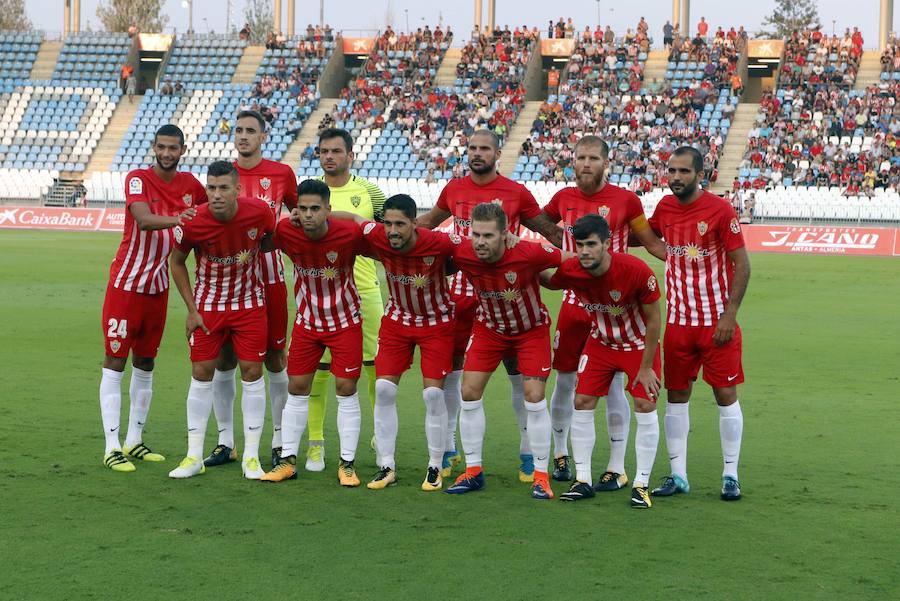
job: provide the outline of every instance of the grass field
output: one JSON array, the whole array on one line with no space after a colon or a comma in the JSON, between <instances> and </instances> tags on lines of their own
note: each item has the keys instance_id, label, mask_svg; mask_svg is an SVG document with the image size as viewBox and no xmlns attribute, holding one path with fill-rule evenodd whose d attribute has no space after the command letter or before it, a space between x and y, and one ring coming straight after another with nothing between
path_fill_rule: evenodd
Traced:
<instances>
[{"instance_id":1,"label":"grass field","mask_svg":"<svg viewBox=\"0 0 900 601\"><path fill-rule=\"evenodd\" d=\"M165 464L140 464L135 474L116 474L101 467L103 445L97 397L102 346L99 318L108 269L118 235L0 231L0 313L3 319L0 366L0 599L309 599L552 598L557 596L689 599L803 599L898 598L900 510L896 501L900 413L896 399L900 358L900 263L895 259L754 255L752 282L741 313L747 383L739 391L746 419L740 476L745 499L729 504L718 500L721 466L716 409L709 388L698 385L692 407L689 470L692 494L658 501L650 511L631 511L626 490L576 504L534 502L516 478L518 440L505 377L498 374L485 394L488 420L485 455L488 486L483 492L459 497L419 492L426 457L419 375L411 371L400 386L399 486L380 492L341 489L336 482L335 404L328 405L328 471L276 486L244 481L237 463L186 481L170 481L165 475L183 455L186 445L184 400L191 374L182 329L184 310L176 293L170 299L169 325L157 364L154 402L144 439L169 457ZM373 455L364 441L357 461L362 478L375 470ZM594 473L606 466L605 432L599 432ZM362 442L372 434L371 409L364 399ZM662 437L653 479L668 472ZM544 298L555 316L560 297L548 292ZM633 471L633 446L626 464Z\"/></svg>"}]
</instances>

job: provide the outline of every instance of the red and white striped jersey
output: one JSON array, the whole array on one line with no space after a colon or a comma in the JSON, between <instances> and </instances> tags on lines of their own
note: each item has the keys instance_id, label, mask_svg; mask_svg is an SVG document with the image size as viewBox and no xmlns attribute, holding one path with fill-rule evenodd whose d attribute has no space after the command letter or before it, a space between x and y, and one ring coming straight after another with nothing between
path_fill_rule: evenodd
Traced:
<instances>
[{"instance_id":1,"label":"red and white striped jersey","mask_svg":"<svg viewBox=\"0 0 900 601\"><path fill-rule=\"evenodd\" d=\"M607 183L597 192L591 195L586 195L576 186L565 187L557 192L543 210L554 223L562 221L564 229L563 238L563 251L576 253L573 229L576 220L588 214L598 214L609 223L611 234L610 252L628 253L628 237L631 231L640 231L649 227L640 200L632 191ZM570 289L564 292L564 302L571 304L578 304L574 294Z\"/></svg>"},{"instance_id":2,"label":"red and white striped jersey","mask_svg":"<svg viewBox=\"0 0 900 601\"><path fill-rule=\"evenodd\" d=\"M439 325L451 321L454 315L454 305L450 297L445 267L447 259L453 256L454 250L462 241L458 236L428 230L424 228L416 228L417 241L413 248L403 254L391 248L383 223L368 222L362 225L365 240L371 250L368 254L383 264L389 291L389 296L384 314L388 318L403 325L419 327Z\"/></svg>"},{"instance_id":3,"label":"red and white striped jersey","mask_svg":"<svg viewBox=\"0 0 900 601\"><path fill-rule=\"evenodd\" d=\"M333 332L361 323L360 300L353 274L356 257L366 250L361 228L353 221L337 219L329 219L327 233L322 238L315 240L309 238L301 227L294 226L286 218L277 225L274 239L276 247L288 255L294 265L295 293L297 308L296 323L307 329L322 332Z\"/></svg>"},{"instance_id":4,"label":"red and white striped jersey","mask_svg":"<svg viewBox=\"0 0 900 601\"><path fill-rule=\"evenodd\" d=\"M508 218L508 228L511 233L518 234L521 220L527 220L538 216L541 211L532 193L523 185L498 174L495 179L486 185L481 186L472 181L471 176L450 180L440 194L435 206L452 214L452 232L458 236L469 236L471 227L471 211L476 205L487 202L497 203L501 205ZM457 273L451 277L451 293L457 296L473 296L474 292L464 273Z\"/></svg>"},{"instance_id":5,"label":"red and white striped jersey","mask_svg":"<svg viewBox=\"0 0 900 601\"><path fill-rule=\"evenodd\" d=\"M563 262L551 279L550 284L554 287L564 287L574 292L578 300L592 316L595 326L592 334L604 345L616 350L630 351L643 349L645 345L646 326L641 305L658 302L660 295L657 279L648 265L639 259L624 253L611 253L612 260L608 271L597 278L582 267L577 258L571 258Z\"/></svg>"},{"instance_id":6,"label":"red and white striped jersey","mask_svg":"<svg viewBox=\"0 0 900 601\"><path fill-rule=\"evenodd\" d=\"M296 206L297 198L297 180L292 168L284 163L263 159L260 163L251 169L242 169L236 161L234 164L239 174L242 195L258 199L268 204L273 212L277 224L280 217L283 203L290 209ZM280 251L276 250L260 254L260 265L263 283L272 284L284 281L284 267Z\"/></svg>"},{"instance_id":7,"label":"red and white striped jersey","mask_svg":"<svg viewBox=\"0 0 900 601\"><path fill-rule=\"evenodd\" d=\"M130 210L132 204L138 202L146 203L153 215L176 216L189 208L206 202L206 192L201 183L189 172L177 172L172 182L166 182L159 178L151 168L133 170L127 174L125 181L126 207L123 237L110 268L110 280L114 288L137 293L156 294L167 290L169 286L168 261L174 242L172 229L141 231Z\"/></svg>"},{"instance_id":8,"label":"red and white striped jersey","mask_svg":"<svg viewBox=\"0 0 900 601\"><path fill-rule=\"evenodd\" d=\"M454 261L470 281L479 300L477 318L488 328L505 335L517 335L550 322L548 312L541 300L538 274L545 269L559 266L561 261L561 251L548 244L520 241L513 249L507 249L499 261L488 263L478 258L469 240L464 240L455 250Z\"/></svg>"},{"instance_id":9,"label":"red and white striped jersey","mask_svg":"<svg viewBox=\"0 0 900 601\"><path fill-rule=\"evenodd\" d=\"M726 254L744 246L740 224L731 205L720 197L705 191L699 198L684 206L673 194L662 198L649 222L654 231L664 239L666 244L666 287L668 311L667 323L691 326L708 326L716 324L728 301L733 270L733 263Z\"/></svg>"},{"instance_id":10,"label":"red and white striped jersey","mask_svg":"<svg viewBox=\"0 0 900 601\"><path fill-rule=\"evenodd\" d=\"M196 262L194 294L195 303L199 311L213 312L246 310L264 306L264 293L257 268L260 243L263 238L274 231L274 217L268 205L253 198L237 198L238 208L231 220L223 223L213 216L207 205L200 207L197 214L192 220L174 228L174 234L177 247L183 252L187 253L194 249Z\"/></svg>"}]
</instances>

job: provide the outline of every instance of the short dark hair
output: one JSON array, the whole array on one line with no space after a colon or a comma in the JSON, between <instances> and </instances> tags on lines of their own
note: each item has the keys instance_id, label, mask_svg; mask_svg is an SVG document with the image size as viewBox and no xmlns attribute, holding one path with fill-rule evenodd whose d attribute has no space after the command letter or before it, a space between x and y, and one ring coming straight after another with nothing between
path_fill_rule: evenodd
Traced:
<instances>
[{"instance_id":1,"label":"short dark hair","mask_svg":"<svg viewBox=\"0 0 900 601\"><path fill-rule=\"evenodd\" d=\"M699 151L695 148L690 146L682 146L673 151L672 156L679 156L690 155L692 158L692 165L695 172L700 173L704 173L704 164L703 157Z\"/></svg>"},{"instance_id":2,"label":"short dark hair","mask_svg":"<svg viewBox=\"0 0 900 601\"><path fill-rule=\"evenodd\" d=\"M154 144L159 136L177 137L183 147L185 138L182 130L177 126L170 123L162 126L157 130L153 139Z\"/></svg>"},{"instance_id":3,"label":"short dark hair","mask_svg":"<svg viewBox=\"0 0 900 601\"><path fill-rule=\"evenodd\" d=\"M208 166L207 171L207 176L211 177L230 176L234 179L238 179L239 175L236 168L233 163L229 161L219 160L220 161L215 161Z\"/></svg>"},{"instance_id":4,"label":"short dark hair","mask_svg":"<svg viewBox=\"0 0 900 601\"><path fill-rule=\"evenodd\" d=\"M330 139L341 138L344 142L346 151L351 153L353 146L353 139L350 133L344 129L334 128L327 128L320 133L318 143L320 146L322 142Z\"/></svg>"},{"instance_id":5,"label":"short dark hair","mask_svg":"<svg viewBox=\"0 0 900 601\"><path fill-rule=\"evenodd\" d=\"M484 128L474 131L469 137L470 141L475 135L486 135L490 137L492 141L492 144L495 150L499 149L501 144L499 136L491 129Z\"/></svg>"},{"instance_id":6,"label":"short dark hair","mask_svg":"<svg viewBox=\"0 0 900 601\"><path fill-rule=\"evenodd\" d=\"M386 200L383 206L383 211L392 210L396 210L401 212L408 218L413 221L415 221L417 216L417 207L413 198L406 194L396 194L386 199Z\"/></svg>"},{"instance_id":7,"label":"short dark hair","mask_svg":"<svg viewBox=\"0 0 900 601\"><path fill-rule=\"evenodd\" d=\"M601 153L604 158L608 158L609 154L609 147L606 141L600 137L595 135L586 135L581 138L576 143L574 148L576 152L579 147L583 145L594 146L599 146L601 150Z\"/></svg>"},{"instance_id":8,"label":"short dark hair","mask_svg":"<svg viewBox=\"0 0 900 601\"><path fill-rule=\"evenodd\" d=\"M593 234L597 234L601 241L604 242L609 239L611 234L609 224L604 218L597 214L587 214L578 219L575 223L573 229L573 237L577 240L585 240Z\"/></svg>"},{"instance_id":9,"label":"short dark hair","mask_svg":"<svg viewBox=\"0 0 900 601\"><path fill-rule=\"evenodd\" d=\"M263 116L258 111L252 110L243 110L238 113L236 117L236 121L245 118L253 118L257 120L259 124L261 132L267 132L267 125L265 120Z\"/></svg>"},{"instance_id":10,"label":"short dark hair","mask_svg":"<svg viewBox=\"0 0 900 601\"><path fill-rule=\"evenodd\" d=\"M488 202L489 203L481 203L475 206L472 211L471 216L471 221L495 221L500 231L503 232L507 230L508 219L506 214L500 204Z\"/></svg>"},{"instance_id":11,"label":"short dark hair","mask_svg":"<svg viewBox=\"0 0 900 601\"><path fill-rule=\"evenodd\" d=\"M298 197L304 195L315 195L320 197L326 204L330 205L330 188L323 181L315 179L307 179L299 183L297 190Z\"/></svg>"}]
</instances>

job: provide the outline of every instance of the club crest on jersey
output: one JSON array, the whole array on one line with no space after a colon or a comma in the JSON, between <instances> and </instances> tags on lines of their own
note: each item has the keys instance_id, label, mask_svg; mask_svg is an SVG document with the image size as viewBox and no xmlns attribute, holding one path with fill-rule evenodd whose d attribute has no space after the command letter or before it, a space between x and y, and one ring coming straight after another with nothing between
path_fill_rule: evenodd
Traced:
<instances>
[{"instance_id":1,"label":"club crest on jersey","mask_svg":"<svg viewBox=\"0 0 900 601\"><path fill-rule=\"evenodd\" d=\"M505 277L507 281L511 284L515 282L517 278L517 274L512 271L510 271L505 273Z\"/></svg>"},{"instance_id":2,"label":"club crest on jersey","mask_svg":"<svg viewBox=\"0 0 900 601\"><path fill-rule=\"evenodd\" d=\"M366 224L363 230L363 235L368 235L375 228L377 224L373 222L371 222Z\"/></svg>"},{"instance_id":3,"label":"club crest on jersey","mask_svg":"<svg viewBox=\"0 0 900 601\"><path fill-rule=\"evenodd\" d=\"M697 223L697 227L698 231L701 236L705 234L708 230L708 226L707 222L703 221L701 221Z\"/></svg>"},{"instance_id":4,"label":"club crest on jersey","mask_svg":"<svg viewBox=\"0 0 900 601\"><path fill-rule=\"evenodd\" d=\"M598 213L601 217L605 219L609 214L610 210L608 206L604 205L598 208Z\"/></svg>"},{"instance_id":5,"label":"club crest on jersey","mask_svg":"<svg viewBox=\"0 0 900 601\"><path fill-rule=\"evenodd\" d=\"M185 205L186 206L190 207L191 206L193 202L193 198L191 194L185 194L182 198L183 201Z\"/></svg>"},{"instance_id":6,"label":"club crest on jersey","mask_svg":"<svg viewBox=\"0 0 900 601\"><path fill-rule=\"evenodd\" d=\"M355 195L350 198L352 205L356 208L360 207L361 202L361 197L357 195Z\"/></svg>"},{"instance_id":7,"label":"club crest on jersey","mask_svg":"<svg viewBox=\"0 0 900 601\"><path fill-rule=\"evenodd\" d=\"M739 222L737 218L733 218L730 222L730 229L733 234L739 234L741 230Z\"/></svg>"},{"instance_id":8,"label":"club crest on jersey","mask_svg":"<svg viewBox=\"0 0 900 601\"><path fill-rule=\"evenodd\" d=\"M648 289L651 291L655 291L657 287L657 280L655 276L651 275L648 279L647 284Z\"/></svg>"},{"instance_id":9,"label":"club crest on jersey","mask_svg":"<svg viewBox=\"0 0 900 601\"><path fill-rule=\"evenodd\" d=\"M263 190L268 190L271 184L271 179L266 177L259 179L260 186L261 186Z\"/></svg>"},{"instance_id":10,"label":"club crest on jersey","mask_svg":"<svg viewBox=\"0 0 900 601\"><path fill-rule=\"evenodd\" d=\"M183 229L179 226L174 226L173 231L174 237L177 243L181 243L183 238Z\"/></svg>"},{"instance_id":11,"label":"club crest on jersey","mask_svg":"<svg viewBox=\"0 0 900 601\"><path fill-rule=\"evenodd\" d=\"M448 236L450 240L453 244L458 245L461 243L461 238L459 235L451 233Z\"/></svg>"},{"instance_id":12,"label":"club crest on jersey","mask_svg":"<svg viewBox=\"0 0 900 601\"><path fill-rule=\"evenodd\" d=\"M120 347L121 349L121 344L118 340L114 340L110 342L110 348L114 353L119 351Z\"/></svg>"},{"instance_id":13,"label":"club crest on jersey","mask_svg":"<svg viewBox=\"0 0 900 601\"><path fill-rule=\"evenodd\" d=\"M502 200L498 198L495 198L490 201L491 204L499 205L502 206Z\"/></svg>"},{"instance_id":14,"label":"club crest on jersey","mask_svg":"<svg viewBox=\"0 0 900 601\"><path fill-rule=\"evenodd\" d=\"M423 257L423 261L426 265L431 266L434 262L435 258L432 256L426 256L428 257Z\"/></svg>"},{"instance_id":15,"label":"club crest on jersey","mask_svg":"<svg viewBox=\"0 0 900 601\"><path fill-rule=\"evenodd\" d=\"M250 239L252 240L256 240L258 233L258 229L256 228L252 228L248 230L247 229L247 234Z\"/></svg>"},{"instance_id":16,"label":"club crest on jersey","mask_svg":"<svg viewBox=\"0 0 900 601\"><path fill-rule=\"evenodd\" d=\"M611 299L615 302L619 301L621 297L621 292L617 290L610 290L609 295Z\"/></svg>"},{"instance_id":17,"label":"club crest on jersey","mask_svg":"<svg viewBox=\"0 0 900 601\"><path fill-rule=\"evenodd\" d=\"M326 258L327 258L329 262L333 263L337 260L338 256L338 253L334 251L330 251L326 253Z\"/></svg>"}]
</instances>

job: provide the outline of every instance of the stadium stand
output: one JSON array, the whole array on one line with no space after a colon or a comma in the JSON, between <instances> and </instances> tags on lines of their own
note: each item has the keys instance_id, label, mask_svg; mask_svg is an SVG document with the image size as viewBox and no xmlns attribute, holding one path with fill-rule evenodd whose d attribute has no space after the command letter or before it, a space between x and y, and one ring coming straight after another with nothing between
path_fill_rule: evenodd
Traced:
<instances>
[{"instance_id":1,"label":"stadium stand","mask_svg":"<svg viewBox=\"0 0 900 601\"><path fill-rule=\"evenodd\" d=\"M851 34L849 27L842 38L835 35L829 37L820 31L795 32L785 40L784 59L779 79L779 86L783 87L805 85L816 85L828 83L847 88L853 87L863 50L863 38L856 27Z\"/></svg>"},{"instance_id":2,"label":"stadium stand","mask_svg":"<svg viewBox=\"0 0 900 601\"><path fill-rule=\"evenodd\" d=\"M175 45L165 70L166 78L171 80L185 83L192 89L202 88L208 84L230 84L246 43L244 40L230 36L209 34L211 35L202 35L181 36L175 41Z\"/></svg>"},{"instance_id":3,"label":"stadium stand","mask_svg":"<svg viewBox=\"0 0 900 601\"><path fill-rule=\"evenodd\" d=\"M894 80L900 80L900 41L892 33L885 49L881 55L880 61L882 66L880 79L883 81Z\"/></svg>"},{"instance_id":4,"label":"stadium stand","mask_svg":"<svg viewBox=\"0 0 900 601\"><path fill-rule=\"evenodd\" d=\"M115 86L119 80L121 67L126 61L132 42L127 33L92 33L83 32L71 34L66 38L60 53L52 78L53 82L69 82L91 86Z\"/></svg>"},{"instance_id":5,"label":"stadium stand","mask_svg":"<svg viewBox=\"0 0 900 601\"><path fill-rule=\"evenodd\" d=\"M43 37L41 32L0 32L0 80L4 87L11 86L28 79L38 53Z\"/></svg>"},{"instance_id":6,"label":"stadium stand","mask_svg":"<svg viewBox=\"0 0 900 601\"><path fill-rule=\"evenodd\" d=\"M738 86L732 85L732 77L736 74L740 55L746 48L747 36L741 36L733 27L726 33L720 26L714 36L705 38L698 35L693 38L682 38L676 33L669 54L669 62L667 66L666 80L673 88L690 87L693 82L707 81L716 87L731 86L735 92L739 93Z\"/></svg>"}]
</instances>

